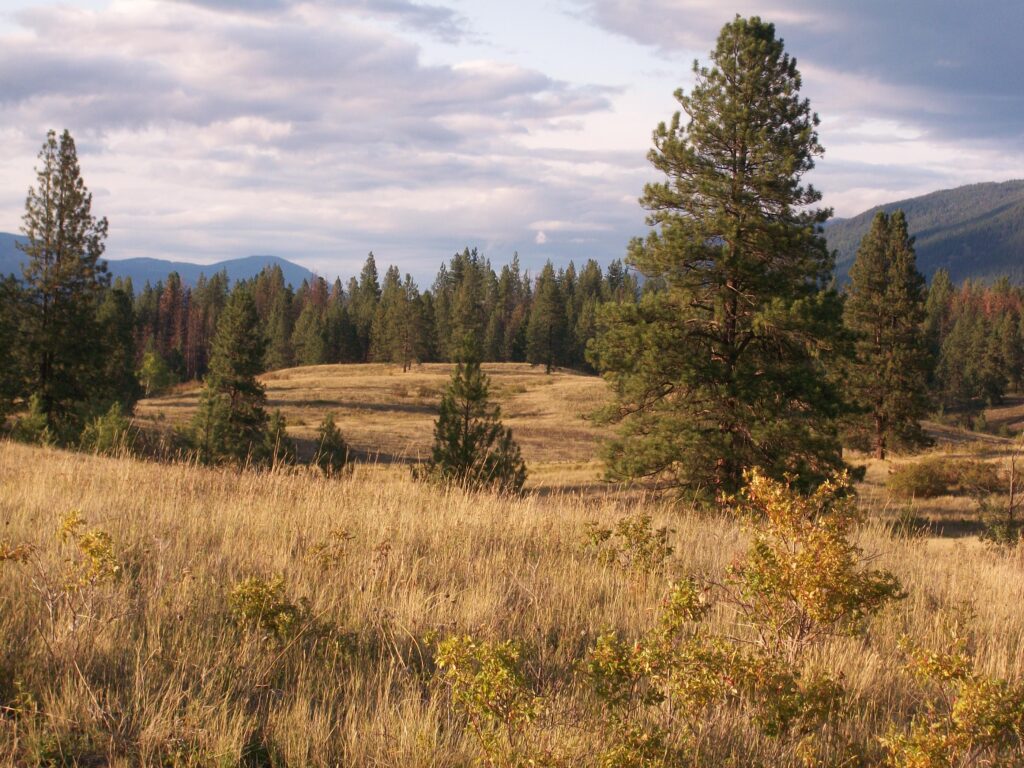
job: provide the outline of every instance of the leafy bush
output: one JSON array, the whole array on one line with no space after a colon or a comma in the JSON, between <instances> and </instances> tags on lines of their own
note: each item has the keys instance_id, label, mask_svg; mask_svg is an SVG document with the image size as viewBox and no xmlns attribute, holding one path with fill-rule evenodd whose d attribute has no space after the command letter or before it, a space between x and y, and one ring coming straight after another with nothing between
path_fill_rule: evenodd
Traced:
<instances>
[{"instance_id":1,"label":"leafy bush","mask_svg":"<svg viewBox=\"0 0 1024 768\"><path fill-rule=\"evenodd\" d=\"M789 739L814 763L821 725L832 720L845 695L839 678L829 671L806 666L807 651L831 635L861 633L868 618L904 594L893 574L867 567L868 558L847 539L860 519L848 478L839 476L805 497L789 486L753 472L741 497L726 500L742 514L752 540L747 552L721 581L688 579L675 584L664 604L657 627L639 639L627 640L608 632L599 637L587 660L587 676L602 709L604 751L598 762L604 767L684 764L683 756L669 749L669 733L676 743L697 743L713 718L708 717L709 708L729 707L769 737ZM703 621L717 602L732 609L738 618L736 625L714 633ZM613 537L603 534L597 538L603 544Z\"/></svg>"},{"instance_id":2,"label":"leafy bush","mask_svg":"<svg viewBox=\"0 0 1024 768\"><path fill-rule=\"evenodd\" d=\"M975 496L992 493L1003 485L1002 473L996 465L980 460L931 457L918 461L895 466L890 472L886 485L892 493L903 498L930 498L957 493Z\"/></svg>"},{"instance_id":3,"label":"leafy bush","mask_svg":"<svg viewBox=\"0 0 1024 768\"><path fill-rule=\"evenodd\" d=\"M42 409L42 405L39 395L33 394L29 400L27 412L17 419L11 433L13 438L21 442L45 445L51 445L57 443L57 437L50 428L46 415Z\"/></svg>"},{"instance_id":4,"label":"leafy bush","mask_svg":"<svg viewBox=\"0 0 1024 768\"><path fill-rule=\"evenodd\" d=\"M668 543L669 529L665 527L653 529L651 516L639 513L621 518L613 528L605 528L591 522L588 527L588 543L602 563L616 566L624 570L647 574L663 570L666 562L674 550Z\"/></svg>"},{"instance_id":5,"label":"leafy bush","mask_svg":"<svg viewBox=\"0 0 1024 768\"><path fill-rule=\"evenodd\" d=\"M897 465L891 469L887 482L887 487L893 494L903 498L932 498L950 493L955 480L951 475L947 460L939 458L927 458L919 461Z\"/></svg>"},{"instance_id":6,"label":"leafy bush","mask_svg":"<svg viewBox=\"0 0 1024 768\"><path fill-rule=\"evenodd\" d=\"M536 765L528 739L530 726L542 712L545 701L533 693L527 683L521 667L522 648L513 641L496 642L478 641L468 636L453 636L439 642L435 661L441 673L441 681L448 687L453 705L466 720L491 766L523 766Z\"/></svg>"},{"instance_id":7,"label":"leafy bush","mask_svg":"<svg viewBox=\"0 0 1024 768\"><path fill-rule=\"evenodd\" d=\"M931 651L917 646L904 637L901 647L908 660L907 667L918 683L924 707L904 732L894 730L881 740L887 751L887 764L893 768L945 768L949 766L998 765L1020 765L1024 746L1024 683L998 679L975 672L973 659L968 651L968 638L955 630L947 651Z\"/></svg>"},{"instance_id":8,"label":"leafy bush","mask_svg":"<svg viewBox=\"0 0 1024 768\"><path fill-rule=\"evenodd\" d=\"M308 602L301 599L297 604L287 598L283 576L279 575L269 579L253 576L238 582L228 593L228 608L237 625L260 631L280 641L286 641L294 637L311 619Z\"/></svg>"}]
</instances>

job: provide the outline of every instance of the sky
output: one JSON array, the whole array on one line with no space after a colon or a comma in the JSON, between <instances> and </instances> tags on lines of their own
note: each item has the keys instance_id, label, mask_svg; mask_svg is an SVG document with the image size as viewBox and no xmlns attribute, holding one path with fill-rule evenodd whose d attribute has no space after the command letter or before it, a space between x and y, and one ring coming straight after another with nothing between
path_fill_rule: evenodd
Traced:
<instances>
[{"instance_id":1,"label":"sky","mask_svg":"<svg viewBox=\"0 0 1024 768\"><path fill-rule=\"evenodd\" d=\"M527 267L623 257L629 239L647 231L638 199L645 182L659 180L646 160L652 129L678 109L672 93L693 87L692 61L706 61L720 27L737 13L772 20L803 75L803 92L821 118L820 138L827 151L809 178L838 216L852 216L874 205L969 183L1024 178L1024 49L1017 39L1024 26L1024 4L1016 0L763 0L515 0L0 0L0 231L17 232L39 149L49 128L72 131L95 214L109 218L108 258L155 257L204 263L254 254L282 255L330 278L357 273L368 252L427 284L441 262L468 245L501 265L516 251Z\"/></svg>"}]
</instances>

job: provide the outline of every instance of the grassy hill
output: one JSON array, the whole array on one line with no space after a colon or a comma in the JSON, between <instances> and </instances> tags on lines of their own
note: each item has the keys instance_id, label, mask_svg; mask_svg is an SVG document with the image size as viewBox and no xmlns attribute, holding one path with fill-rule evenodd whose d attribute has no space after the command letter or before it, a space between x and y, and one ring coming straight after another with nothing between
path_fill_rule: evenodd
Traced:
<instances>
[{"instance_id":1,"label":"grassy hill","mask_svg":"<svg viewBox=\"0 0 1024 768\"><path fill-rule=\"evenodd\" d=\"M988 279L1007 274L1018 280L1024 279L1024 179L999 183L983 183L934 192L923 196L878 206L852 218L839 220L829 225L825 233L830 247L837 251L837 270L844 278L855 257L857 247L878 211L890 212L901 209L906 213L911 234L915 236L919 268L928 276L941 267L947 269L955 282L970 277Z\"/></svg>"},{"instance_id":2,"label":"grassy hill","mask_svg":"<svg viewBox=\"0 0 1024 768\"><path fill-rule=\"evenodd\" d=\"M313 453L312 439L323 417L330 411L350 447L361 459L384 463L416 461L429 455L438 405L454 366L447 364L424 364L404 373L397 366L378 364L359 365L327 365L295 368L263 374L270 409L280 408L286 418L291 436L299 441L300 453ZM503 422L511 428L529 466L531 487L541 483L558 485L595 480L600 474L599 444L611 431L595 424L588 417L608 399L607 385L599 378L562 370L546 376L543 367L512 363L483 364L482 369L491 379L491 397L501 406ZM185 425L191 418L198 403L199 388L193 385L166 396L142 401L136 411L140 423Z\"/></svg>"}]
</instances>

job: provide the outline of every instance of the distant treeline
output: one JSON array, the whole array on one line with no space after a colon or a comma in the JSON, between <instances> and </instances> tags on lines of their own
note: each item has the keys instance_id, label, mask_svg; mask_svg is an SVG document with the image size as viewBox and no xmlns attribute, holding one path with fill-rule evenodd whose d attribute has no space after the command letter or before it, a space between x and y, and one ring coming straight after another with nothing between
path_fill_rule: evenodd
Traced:
<instances>
[{"instance_id":1,"label":"distant treeline","mask_svg":"<svg viewBox=\"0 0 1024 768\"><path fill-rule=\"evenodd\" d=\"M584 349L595 333L599 306L608 302L635 302L640 294L639 282L617 259L605 270L591 259L578 271L573 263L557 270L549 261L535 278L521 268L517 256L498 270L475 250L466 249L441 267L430 289L421 291L411 277L392 265L381 278L372 252L357 278L331 284L319 277L295 287L286 284L280 267L267 268L254 278L231 286L224 272L201 278L193 289L183 284L176 272L154 285L146 284L133 298L136 347L140 366L147 351L157 356L180 380L199 379L205 375L217 322L231 290L251 290L267 343L265 370L330 363L385 362L407 366L418 362L455 360L469 349L478 360L498 362L513 361L590 370ZM115 287L133 294L131 283L115 282Z\"/></svg>"}]
</instances>

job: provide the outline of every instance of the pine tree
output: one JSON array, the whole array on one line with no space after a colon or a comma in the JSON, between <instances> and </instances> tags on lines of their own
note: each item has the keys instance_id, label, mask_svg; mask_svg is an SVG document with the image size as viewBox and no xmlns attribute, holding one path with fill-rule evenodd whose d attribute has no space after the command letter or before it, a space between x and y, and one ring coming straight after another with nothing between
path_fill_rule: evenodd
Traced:
<instances>
[{"instance_id":1,"label":"pine tree","mask_svg":"<svg viewBox=\"0 0 1024 768\"><path fill-rule=\"evenodd\" d=\"M273 464L294 464L296 460L296 449L294 441L288 436L286 419L280 409L277 409L271 414L266 432L263 454Z\"/></svg>"},{"instance_id":2,"label":"pine tree","mask_svg":"<svg viewBox=\"0 0 1024 768\"><path fill-rule=\"evenodd\" d=\"M97 317L102 343L102 372L99 386L92 396L96 403L96 410L109 411L112 405L117 404L124 413L129 413L141 394L141 387L135 372L134 316L132 298L122 285L116 283L106 294L98 310Z\"/></svg>"},{"instance_id":3,"label":"pine tree","mask_svg":"<svg viewBox=\"0 0 1024 768\"><path fill-rule=\"evenodd\" d=\"M291 341L291 345L294 350L294 360L299 365L319 365L327 362L328 354L328 342L326 318L323 311L310 302L304 308L296 321Z\"/></svg>"},{"instance_id":4,"label":"pine tree","mask_svg":"<svg viewBox=\"0 0 1024 768\"><path fill-rule=\"evenodd\" d=\"M526 469L518 446L513 440L511 430L504 427L500 420L500 409L489 402L489 379L482 372L478 361L470 360L458 363L441 402L439 416L435 424L432 454L424 469L417 475L447 483L454 483L470 489L490 488L500 493L520 493L526 478Z\"/></svg>"},{"instance_id":5,"label":"pine tree","mask_svg":"<svg viewBox=\"0 0 1024 768\"><path fill-rule=\"evenodd\" d=\"M545 265L538 279L531 306L527 334L527 361L533 365L544 364L546 373L550 374L554 366L562 362L567 332L566 303L550 260Z\"/></svg>"},{"instance_id":6,"label":"pine tree","mask_svg":"<svg viewBox=\"0 0 1024 768\"><path fill-rule=\"evenodd\" d=\"M27 376L27 389L37 397L38 409L51 434L64 443L75 439L88 418L97 409L91 401L95 391L102 385L103 365L102 339L96 315L109 279L102 257L108 226L106 220L92 216L92 198L81 177L74 140L66 130L59 138L50 130L39 156L36 187L29 189L22 228L27 241L16 246L28 256L23 271L24 298L19 349Z\"/></svg>"},{"instance_id":7,"label":"pine tree","mask_svg":"<svg viewBox=\"0 0 1024 768\"><path fill-rule=\"evenodd\" d=\"M289 367L293 364L294 358L291 340L293 330L291 320L291 295L289 291L283 290L272 297L266 326L267 330L266 335L268 341L264 364L265 369L271 371Z\"/></svg>"},{"instance_id":8,"label":"pine tree","mask_svg":"<svg viewBox=\"0 0 1024 768\"><path fill-rule=\"evenodd\" d=\"M0 278L0 360L5 361L0 367L0 432L4 428L7 416L12 410L15 399L23 393L23 383L20 368L16 357L21 296L21 292L16 279L12 276Z\"/></svg>"},{"instance_id":9,"label":"pine tree","mask_svg":"<svg viewBox=\"0 0 1024 768\"><path fill-rule=\"evenodd\" d=\"M235 462L261 464L271 458L267 451L268 441L268 418L265 408L266 398L264 388L255 378L262 370L265 342L260 332L260 323L252 295L245 286L239 285L233 291L221 316L212 346L210 367L193 424L195 435L195 445L201 460L208 463Z\"/></svg>"},{"instance_id":10,"label":"pine tree","mask_svg":"<svg viewBox=\"0 0 1024 768\"><path fill-rule=\"evenodd\" d=\"M925 280L916 267L916 257L903 212L898 210L891 216L879 211L861 243L850 271L851 282L844 308L844 322L854 335L854 356L846 369L843 384L850 399L863 414L851 418L850 445L861 448L869 448L878 459L885 458L888 448L914 448L927 444L928 439L919 425L929 406L925 384L931 367L923 326L925 319Z\"/></svg>"},{"instance_id":11,"label":"pine tree","mask_svg":"<svg viewBox=\"0 0 1024 768\"><path fill-rule=\"evenodd\" d=\"M351 316L354 324L360 352L360 362L367 362L370 358L371 331L381 293L374 254L370 252L361 272L359 281L350 288L351 304Z\"/></svg>"},{"instance_id":12,"label":"pine tree","mask_svg":"<svg viewBox=\"0 0 1024 768\"><path fill-rule=\"evenodd\" d=\"M349 449L335 423L333 413L327 413L317 430L317 449L312 462L329 476L335 475L345 467L349 460Z\"/></svg>"},{"instance_id":13,"label":"pine tree","mask_svg":"<svg viewBox=\"0 0 1024 768\"><path fill-rule=\"evenodd\" d=\"M424 326L424 314L423 303L418 288L410 275L406 274L402 287L398 309L392 321L393 329L390 333L392 340L394 361L402 364L403 372L408 371L413 363L424 358L426 350L426 334Z\"/></svg>"},{"instance_id":14,"label":"pine tree","mask_svg":"<svg viewBox=\"0 0 1024 768\"><path fill-rule=\"evenodd\" d=\"M591 361L612 385L617 399L608 417L624 424L621 436L609 446L609 474L614 477L658 477L675 485L711 494L740 488L746 468L757 468L773 478L792 473L809 486L842 464L835 420L840 410L840 395L829 385L824 362L841 327L841 307L835 291L826 290L834 264L819 230L831 211L812 208L821 195L801 181L822 151L815 129L819 120L799 93L802 78L771 24L738 17L723 28L709 68L694 64L696 83L690 95L675 93L683 111L657 127L649 160L668 180L646 186L642 201L653 229L646 239L632 242L628 261L647 278L641 303L609 304L602 317L600 335L590 349Z\"/></svg>"}]
</instances>

